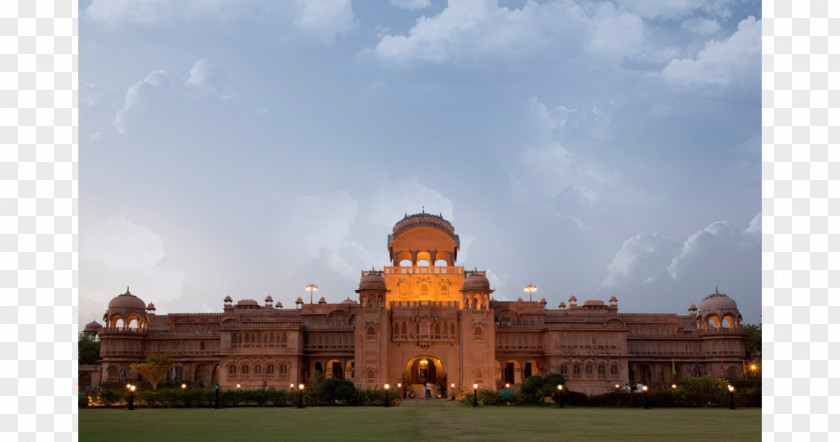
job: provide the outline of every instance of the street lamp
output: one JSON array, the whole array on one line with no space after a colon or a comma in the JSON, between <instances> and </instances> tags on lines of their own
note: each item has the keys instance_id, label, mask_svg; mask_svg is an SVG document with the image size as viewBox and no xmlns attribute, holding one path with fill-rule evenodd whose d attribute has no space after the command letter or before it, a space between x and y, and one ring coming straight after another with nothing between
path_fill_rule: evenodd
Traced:
<instances>
[{"instance_id":1,"label":"street lamp","mask_svg":"<svg viewBox=\"0 0 840 442\"><path fill-rule=\"evenodd\" d=\"M130 392L130 395L128 407L129 410L134 410L134 401L133 399L134 393L136 386L132 385L129 388Z\"/></svg>"},{"instance_id":2,"label":"street lamp","mask_svg":"<svg viewBox=\"0 0 840 442\"><path fill-rule=\"evenodd\" d=\"M557 401L560 408L562 408L564 407L562 399L562 394L563 386L562 384L558 384L557 386L558 392L558 396L557 394L558 399Z\"/></svg>"},{"instance_id":3,"label":"street lamp","mask_svg":"<svg viewBox=\"0 0 840 442\"><path fill-rule=\"evenodd\" d=\"M295 387L293 383L291 383L290 386L290 391L294 391L294 387Z\"/></svg>"},{"instance_id":4,"label":"street lamp","mask_svg":"<svg viewBox=\"0 0 840 442\"><path fill-rule=\"evenodd\" d=\"M735 387L731 385L728 385L728 389L730 394L730 402L729 409L733 410L735 409L734 396Z\"/></svg>"},{"instance_id":5,"label":"street lamp","mask_svg":"<svg viewBox=\"0 0 840 442\"><path fill-rule=\"evenodd\" d=\"M310 304L314 303L313 302L313 292L317 292L318 290L318 286L314 284L310 283L311 284L306 285L305 289L310 293Z\"/></svg>"},{"instance_id":6,"label":"street lamp","mask_svg":"<svg viewBox=\"0 0 840 442\"><path fill-rule=\"evenodd\" d=\"M219 389L220 389L218 384L216 384L215 387L215 398L214 409L219 409Z\"/></svg>"},{"instance_id":7,"label":"street lamp","mask_svg":"<svg viewBox=\"0 0 840 442\"><path fill-rule=\"evenodd\" d=\"M620 385L619 384L615 384L615 389L618 390L620 389Z\"/></svg>"},{"instance_id":8,"label":"street lamp","mask_svg":"<svg viewBox=\"0 0 840 442\"><path fill-rule=\"evenodd\" d=\"M510 388L510 384L508 383L506 383L505 386L506 389L509 389Z\"/></svg>"},{"instance_id":9,"label":"street lamp","mask_svg":"<svg viewBox=\"0 0 840 442\"><path fill-rule=\"evenodd\" d=\"M477 407L478 403L477 400L477 392L478 384L476 383L473 384L474 390L474 397L473 406L476 407Z\"/></svg>"},{"instance_id":10,"label":"street lamp","mask_svg":"<svg viewBox=\"0 0 840 442\"><path fill-rule=\"evenodd\" d=\"M386 383L384 386L385 392L385 405L384 405L386 408L389 407L389 400L388 395L389 397L389 391L390 385Z\"/></svg>"},{"instance_id":11,"label":"street lamp","mask_svg":"<svg viewBox=\"0 0 840 442\"><path fill-rule=\"evenodd\" d=\"M236 388L239 389L241 388L241 385L240 384L236 384Z\"/></svg>"},{"instance_id":12,"label":"street lamp","mask_svg":"<svg viewBox=\"0 0 840 442\"><path fill-rule=\"evenodd\" d=\"M531 283L528 283L530 284L524 287L524 291L528 292L529 294L529 301L532 301L532 296L531 298L532 293L538 290L536 286Z\"/></svg>"},{"instance_id":13,"label":"street lamp","mask_svg":"<svg viewBox=\"0 0 840 442\"><path fill-rule=\"evenodd\" d=\"M185 383L181 385L181 388L182 390L186 389L187 385Z\"/></svg>"},{"instance_id":14,"label":"street lamp","mask_svg":"<svg viewBox=\"0 0 840 442\"><path fill-rule=\"evenodd\" d=\"M648 396L648 388L645 384L642 388L644 395L644 399L643 408L648 409L649 409Z\"/></svg>"},{"instance_id":15,"label":"street lamp","mask_svg":"<svg viewBox=\"0 0 840 442\"><path fill-rule=\"evenodd\" d=\"M303 408L303 394L304 384L300 383L298 387L299 389L299 400L297 409L298 408Z\"/></svg>"},{"instance_id":16,"label":"street lamp","mask_svg":"<svg viewBox=\"0 0 840 442\"><path fill-rule=\"evenodd\" d=\"M676 389L677 387L677 385L676 384L672 384L672 389Z\"/></svg>"},{"instance_id":17,"label":"street lamp","mask_svg":"<svg viewBox=\"0 0 840 442\"><path fill-rule=\"evenodd\" d=\"M455 385L453 382L451 385L451 400L455 401Z\"/></svg>"}]
</instances>

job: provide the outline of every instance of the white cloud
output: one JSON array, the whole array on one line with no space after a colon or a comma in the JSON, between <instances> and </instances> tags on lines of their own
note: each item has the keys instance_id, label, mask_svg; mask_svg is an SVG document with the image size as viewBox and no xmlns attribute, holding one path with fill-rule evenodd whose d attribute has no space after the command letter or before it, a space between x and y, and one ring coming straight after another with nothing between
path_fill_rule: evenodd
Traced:
<instances>
[{"instance_id":1,"label":"white cloud","mask_svg":"<svg viewBox=\"0 0 840 442\"><path fill-rule=\"evenodd\" d=\"M659 275L663 275L668 261L679 249L679 242L658 233L652 234L638 234L624 241L621 248L607 266L608 274L602 285L607 287L614 286L630 281L640 281L651 282Z\"/></svg>"},{"instance_id":2,"label":"white cloud","mask_svg":"<svg viewBox=\"0 0 840 442\"><path fill-rule=\"evenodd\" d=\"M672 259L667 269L672 279L676 279L689 263L696 263L703 266L703 260L713 260L728 257L735 251L760 246L760 212L751 221L747 229L742 229L725 220L712 223L702 230L695 233L686 239L679 254Z\"/></svg>"},{"instance_id":3,"label":"white cloud","mask_svg":"<svg viewBox=\"0 0 840 442\"><path fill-rule=\"evenodd\" d=\"M424 9L432 5L429 0L390 0L391 5L395 6L402 9L413 10L419 10Z\"/></svg>"},{"instance_id":4,"label":"white cloud","mask_svg":"<svg viewBox=\"0 0 840 442\"><path fill-rule=\"evenodd\" d=\"M163 70L153 72L127 90L121 107L117 112L113 121L114 126L120 134L124 134L129 124L128 115L143 108L156 99L194 99L203 97L218 98L223 88L225 75L223 69L202 59L196 62L191 71L188 79L184 80Z\"/></svg>"},{"instance_id":5,"label":"white cloud","mask_svg":"<svg viewBox=\"0 0 840 442\"><path fill-rule=\"evenodd\" d=\"M559 39L564 41L566 47L580 47L584 37L590 32L585 11L573 2L537 3L529 0L521 9L511 9L499 6L497 0L450 0L446 8L436 17L420 17L407 35L385 36L373 50L374 54L382 59L398 63L415 60L442 62L452 59L470 58L488 55L496 57L513 57L541 53L551 42Z\"/></svg>"},{"instance_id":6,"label":"white cloud","mask_svg":"<svg viewBox=\"0 0 840 442\"><path fill-rule=\"evenodd\" d=\"M760 22L752 16L740 22L737 30L728 39L721 41L713 40L706 43L705 47L692 59L674 59L664 68L661 74L666 81L679 85L703 85L724 87L743 80L758 78L760 74L761 32Z\"/></svg>"},{"instance_id":7,"label":"white cloud","mask_svg":"<svg viewBox=\"0 0 840 442\"><path fill-rule=\"evenodd\" d=\"M617 0L617 3L624 8L638 14L647 19L678 19L691 14L699 10L715 16L724 17L731 15L731 11L729 7L735 0Z\"/></svg>"},{"instance_id":8,"label":"white cloud","mask_svg":"<svg viewBox=\"0 0 840 442\"><path fill-rule=\"evenodd\" d=\"M701 17L694 17L684 20L681 24L681 28L694 33L703 34L714 33L721 29L720 24L714 20Z\"/></svg>"},{"instance_id":9,"label":"white cloud","mask_svg":"<svg viewBox=\"0 0 840 442\"><path fill-rule=\"evenodd\" d=\"M604 3L598 9L592 20L594 31L591 41L587 44L587 48L599 54L617 58L635 54L641 50L644 41L643 26L643 20L637 15L621 10L617 10L612 3Z\"/></svg>"},{"instance_id":10,"label":"white cloud","mask_svg":"<svg viewBox=\"0 0 840 442\"><path fill-rule=\"evenodd\" d=\"M94 22L112 26L120 26L127 23L134 23L147 26L182 26L186 24L203 23L219 24L240 21L271 23L280 34L289 33L296 29L305 37L318 43L331 44L337 36L346 34L354 30L356 25L353 14L351 0L299 0L295 1L247 0L93 0L82 16Z\"/></svg>"},{"instance_id":11,"label":"white cloud","mask_svg":"<svg viewBox=\"0 0 840 442\"><path fill-rule=\"evenodd\" d=\"M440 214L449 221L453 221L453 202L439 192L422 184L415 175L386 182L379 185L379 189L370 201L364 215L365 219L373 223L383 226L391 227L406 215L424 210L428 213Z\"/></svg>"}]
</instances>

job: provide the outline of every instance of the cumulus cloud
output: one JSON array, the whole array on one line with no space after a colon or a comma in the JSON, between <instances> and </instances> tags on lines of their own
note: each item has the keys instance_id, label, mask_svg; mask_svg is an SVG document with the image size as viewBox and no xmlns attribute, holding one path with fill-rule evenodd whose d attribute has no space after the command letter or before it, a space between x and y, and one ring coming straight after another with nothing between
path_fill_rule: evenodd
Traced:
<instances>
[{"instance_id":1,"label":"cumulus cloud","mask_svg":"<svg viewBox=\"0 0 840 442\"><path fill-rule=\"evenodd\" d=\"M603 3L598 9L592 20L594 30L592 38L586 47L599 54L617 58L638 53L642 48L644 42L643 27L643 21L641 17L635 14L616 9L612 3Z\"/></svg>"},{"instance_id":2,"label":"cumulus cloud","mask_svg":"<svg viewBox=\"0 0 840 442\"><path fill-rule=\"evenodd\" d=\"M420 17L407 35L391 35L383 37L373 51L375 55L385 60L396 62L419 60L433 62L443 62L454 59L478 57L488 55L500 57L517 57L541 52L553 41L561 39L570 47L581 47L583 37L590 32L585 11L574 2L537 3L529 0L521 9L510 9L506 7L499 7L498 0L450 0L447 6L439 15L431 17Z\"/></svg>"},{"instance_id":3,"label":"cumulus cloud","mask_svg":"<svg viewBox=\"0 0 840 442\"><path fill-rule=\"evenodd\" d=\"M672 259L668 267L668 271L672 279L676 279L689 263L696 262L702 264L703 259L712 259L721 258L717 254L727 254L733 250L760 247L760 212L751 221L747 228L743 229L727 221L718 221L711 224L702 230L691 235L684 241L680 253Z\"/></svg>"},{"instance_id":4,"label":"cumulus cloud","mask_svg":"<svg viewBox=\"0 0 840 442\"><path fill-rule=\"evenodd\" d=\"M83 320L93 317L99 319L104 312L103 308L111 298L124 291L127 285L134 286L133 292L148 302L155 302L175 299L182 294L186 272L162 266L161 262L165 256L164 242L161 236L146 227L128 219L124 212L102 216L95 212L90 212L85 215L80 227L80 268L83 273L97 275L96 278L80 278L80 285L80 315Z\"/></svg>"},{"instance_id":5,"label":"cumulus cloud","mask_svg":"<svg viewBox=\"0 0 840 442\"><path fill-rule=\"evenodd\" d=\"M402 9L413 10L419 10L424 9L432 5L429 0L390 0L391 5L395 6Z\"/></svg>"},{"instance_id":6,"label":"cumulus cloud","mask_svg":"<svg viewBox=\"0 0 840 442\"><path fill-rule=\"evenodd\" d=\"M679 241L657 233L652 234L638 234L624 241L621 248L607 266L608 274L602 285L607 287L614 286L633 280L650 282L664 274L666 266L669 260L679 249Z\"/></svg>"},{"instance_id":7,"label":"cumulus cloud","mask_svg":"<svg viewBox=\"0 0 840 442\"><path fill-rule=\"evenodd\" d=\"M215 24L239 21L270 22L282 32L292 33L296 30L317 43L331 44L337 36L344 35L354 30L356 25L353 14L351 0L303 0L278 2L270 0L181 0L177 1L161 0L93 0L84 12L84 17L95 23L116 26L131 23L147 26L178 26L188 23L208 23Z\"/></svg>"},{"instance_id":8,"label":"cumulus cloud","mask_svg":"<svg viewBox=\"0 0 840 442\"><path fill-rule=\"evenodd\" d=\"M129 124L128 119L130 114L146 107L149 103L158 99L179 99L218 98L223 88L225 75L222 68L202 59L196 62L191 71L188 79L184 80L163 70L153 72L127 90L121 107L117 112L113 121L114 126L120 134L124 134Z\"/></svg>"},{"instance_id":9,"label":"cumulus cloud","mask_svg":"<svg viewBox=\"0 0 840 442\"><path fill-rule=\"evenodd\" d=\"M761 29L760 22L752 16L740 22L736 31L728 38L722 41L714 40L708 42L695 58L671 60L661 73L663 79L677 85L696 86L712 86L725 87L749 79L759 78L760 72L760 45Z\"/></svg>"}]
</instances>

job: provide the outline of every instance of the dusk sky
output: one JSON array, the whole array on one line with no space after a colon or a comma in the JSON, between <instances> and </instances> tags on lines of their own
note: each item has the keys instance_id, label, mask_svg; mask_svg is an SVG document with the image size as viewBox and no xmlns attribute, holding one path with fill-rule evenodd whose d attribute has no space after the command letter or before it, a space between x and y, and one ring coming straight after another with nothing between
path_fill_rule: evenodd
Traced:
<instances>
[{"instance_id":1,"label":"dusk sky","mask_svg":"<svg viewBox=\"0 0 840 442\"><path fill-rule=\"evenodd\" d=\"M355 297L361 270L388 266L387 235L405 213L432 212L451 220L462 242L457 265L487 270L496 300L516 300L531 281L553 309L574 294L579 301L617 296L620 312L682 313L718 288L736 301L745 322L759 323L761 302L761 94L761 1L713 0L521 1L487 0L287 0L80 0L79 39L80 250L79 322L101 321L110 299L126 290L156 305L158 313L221 312L223 298L263 300L267 295L289 308L312 281L329 303Z\"/></svg>"}]
</instances>

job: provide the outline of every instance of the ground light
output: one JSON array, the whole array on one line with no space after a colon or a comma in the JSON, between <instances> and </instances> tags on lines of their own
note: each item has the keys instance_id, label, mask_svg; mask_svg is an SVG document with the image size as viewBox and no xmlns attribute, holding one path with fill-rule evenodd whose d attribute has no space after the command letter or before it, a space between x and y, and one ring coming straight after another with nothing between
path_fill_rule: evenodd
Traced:
<instances>
[{"instance_id":1,"label":"ground light","mask_svg":"<svg viewBox=\"0 0 840 442\"><path fill-rule=\"evenodd\" d=\"M676 384L672 384L672 389L676 389L677 387L677 385Z\"/></svg>"},{"instance_id":2,"label":"ground light","mask_svg":"<svg viewBox=\"0 0 840 442\"><path fill-rule=\"evenodd\" d=\"M558 401L557 399L558 405L561 409L562 408L564 407L562 397L563 384L559 384L557 385L558 393Z\"/></svg>"},{"instance_id":3,"label":"ground light","mask_svg":"<svg viewBox=\"0 0 840 442\"><path fill-rule=\"evenodd\" d=\"M187 385L186 384L182 384L181 387L182 391L183 390L187 388Z\"/></svg>"},{"instance_id":4,"label":"ground light","mask_svg":"<svg viewBox=\"0 0 840 442\"><path fill-rule=\"evenodd\" d=\"M648 394L648 388L645 384L642 388L644 395L644 397L643 408L648 409L649 409Z\"/></svg>"},{"instance_id":5,"label":"ground light","mask_svg":"<svg viewBox=\"0 0 840 442\"><path fill-rule=\"evenodd\" d=\"M476 407L477 407L478 403L477 400L477 391L478 385L476 382L474 385L473 383L474 391L474 397L473 406Z\"/></svg>"},{"instance_id":6,"label":"ground light","mask_svg":"<svg viewBox=\"0 0 840 442\"><path fill-rule=\"evenodd\" d=\"M303 396L304 384L300 383L302 384L299 384L299 400L297 409L298 408L303 408Z\"/></svg>"},{"instance_id":7,"label":"ground light","mask_svg":"<svg viewBox=\"0 0 840 442\"><path fill-rule=\"evenodd\" d=\"M455 385L453 382L451 385L451 400L455 401Z\"/></svg>"},{"instance_id":8,"label":"ground light","mask_svg":"<svg viewBox=\"0 0 840 442\"><path fill-rule=\"evenodd\" d=\"M131 385L129 389L130 391L130 396L128 405L128 409L130 410L134 410L134 392L137 386Z\"/></svg>"},{"instance_id":9,"label":"ground light","mask_svg":"<svg viewBox=\"0 0 840 442\"><path fill-rule=\"evenodd\" d=\"M219 392L220 388L218 384L216 384L215 387L215 396L214 409L219 409Z\"/></svg>"},{"instance_id":10,"label":"ground light","mask_svg":"<svg viewBox=\"0 0 840 442\"><path fill-rule=\"evenodd\" d=\"M731 385L728 385L728 389L730 394L730 403L729 408L732 410L736 409L735 408L734 395L735 387Z\"/></svg>"},{"instance_id":11,"label":"ground light","mask_svg":"<svg viewBox=\"0 0 840 442\"><path fill-rule=\"evenodd\" d=\"M388 396L390 385L386 383L384 386L385 392L385 405L384 405L386 408L389 407L389 401Z\"/></svg>"},{"instance_id":12,"label":"ground light","mask_svg":"<svg viewBox=\"0 0 840 442\"><path fill-rule=\"evenodd\" d=\"M291 383L290 386L290 391L294 391L294 389L295 387L293 383Z\"/></svg>"}]
</instances>

